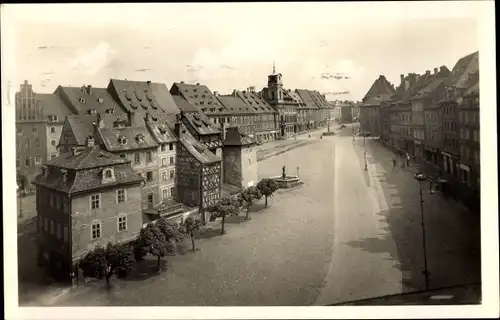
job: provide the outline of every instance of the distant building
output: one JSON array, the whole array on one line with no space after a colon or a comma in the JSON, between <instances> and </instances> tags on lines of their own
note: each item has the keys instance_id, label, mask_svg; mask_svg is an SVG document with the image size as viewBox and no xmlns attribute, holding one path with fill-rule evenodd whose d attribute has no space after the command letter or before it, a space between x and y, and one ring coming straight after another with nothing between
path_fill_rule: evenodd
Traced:
<instances>
[{"instance_id":1,"label":"distant building","mask_svg":"<svg viewBox=\"0 0 500 320\"><path fill-rule=\"evenodd\" d=\"M251 135L255 134L256 130L256 124L259 118L259 115L254 109L251 105L245 103L245 101L239 95L243 95L236 90L235 89L231 95L219 95L218 98L221 104L229 111L230 115L229 127L239 127L242 133Z\"/></svg>"},{"instance_id":2,"label":"distant building","mask_svg":"<svg viewBox=\"0 0 500 320\"><path fill-rule=\"evenodd\" d=\"M127 242L134 239L142 228L141 205L141 189L142 177L133 170L128 160L107 152L94 145L94 141L90 136L87 140L87 146L82 148L74 148L69 152L47 162L41 174L34 179L37 191L36 207L37 215L39 254L39 261L50 267L56 277L67 279L78 273L78 260L98 245L104 246L109 242Z\"/></svg>"},{"instance_id":3,"label":"distant building","mask_svg":"<svg viewBox=\"0 0 500 320\"><path fill-rule=\"evenodd\" d=\"M220 102L217 98L218 92L212 93L208 87L199 83L195 84L187 84L183 82L176 82L171 86L170 93L174 96L181 96L188 102L209 118L212 123L218 126L225 123L227 127L230 112Z\"/></svg>"},{"instance_id":4,"label":"distant building","mask_svg":"<svg viewBox=\"0 0 500 320\"><path fill-rule=\"evenodd\" d=\"M47 94L35 93L32 88L32 85L25 81L20 87L20 91L16 93L15 98L16 122L16 168L18 175L25 176L27 184L40 172L42 164L58 155L57 145L62 129L62 124L66 115L74 111L69 108L62 102L60 97L56 94ZM29 184L24 188L30 188Z\"/></svg>"},{"instance_id":5,"label":"distant building","mask_svg":"<svg viewBox=\"0 0 500 320\"><path fill-rule=\"evenodd\" d=\"M364 97L360 106L360 131L369 132L374 136L380 136L382 132L381 104L389 99L395 91L394 86L381 74L373 84Z\"/></svg>"},{"instance_id":6,"label":"distant building","mask_svg":"<svg viewBox=\"0 0 500 320\"><path fill-rule=\"evenodd\" d=\"M474 159L474 152L479 146L479 141L476 149L474 141L474 129L478 131L477 135L479 135L479 127L472 123L479 119L473 120L475 113L477 118L479 110L475 104L476 94L479 101L479 88L473 89L478 86L479 58L479 54L477 51L460 59L453 68L451 74L445 81L445 98L438 103L441 109L442 119L443 145L441 151L443 175L450 183L448 184L449 192L457 197L469 197L474 191L467 184L462 183L464 176L469 180L470 174L462 172L470 169L468 165L462 165L462 161L470 164L471 158ZM468 101L460 107L467 96ZM460 123L460 113L462 116L462 123ZM467 113L467 119L464 118Z\"/></svg>"},{"instance_id":7,"label":"distant building","mask_svg":"<svg viewBox=\"0 0 500 320\"><path fill-rule=\"evenodd\" d=\"M239 91L235 91L236 95L246 103L249 107L253 109L256 115L254 126L254 132L252 132L258 141L268 141L275 140L278 136L279 132L278 121L278 113L265 99L261 98L259 94L256 93L255 88L252 86L243 92ZM232 123L231 126L235 126Z\"/></svg>"},{"instance_id":8,"label":"distant building","mask_svg":"<svg viewBox=\"0 0 500 320\"><path fill-rule=\"evenodd\" d=\"M389 140L389 144L398 151L403 154L409 153L410 155L414 155L413 121L412 118L412 108L409 99L419 88L427 83L424 76L414 73L409 73L408 76L401 75L401 82L389 99L384 101L382 105L386 103L389 105L390 123L391 128ZM385 106L380 109L385 111Z\"/></svg>"},{"instance_id":9,"label":"distant building","mask_svg":"<svg viewBox=\"0 0 500 320\"><path fill-rule=\"evenodd\" d=\"M288 137L292 136L298 132L297 120L298 114L299 103L286 94L286 90L283 88L282 75L281 73L277 73L273 64L273 73L268 76L268 81L267 86L262 91L262 95L269 104L277 110L278 114L278 123L280 130L280 137Z\"/></svg>"},{"instance_id":10,"label":"distant building","mask_svg":"<svg viewBox=\"0 0 500 320\"><path fill-rule=\"evenodd\" d=\"M317 91L301 89L296 89L296 92L306 106L307 111L310 115L311 123L310 128L313 129L321 127L326 125L329 118L330 120L330 110L334 110L333 109L330 104L326 101L325 97L318 92Z\"/></svg>"},{"instance_id":11,"label":"distant building","mask_svg":"<svg viewBox=\"0 0 500 320\"><path fill-rule=\"evenodd\" d=\"M340 118L343 123L350 123L353 121L352 110L352 106L348 104L344 104L340 106L341 115Z\"/></svg>"},{"instance_id":12,"label":"distant building","mask_svg":"<svg viewBox=\"0 0 500 320\"><path fill-rule=\"evenodd\" d=\"M422 86L410 99L412 110L413 133L414 147L414 155L420 162L424 162L435 175L438 171L439 154L438 152L442 139L440 131L440 114L437 102L441 100L444 96L444 81L451 73L444 65L439 68L435 68L433 73ZM427 70L426 75L431 73Z\"/></svg>"},{"instance_id":13,"label":"distant building","mask_svg":"<svg viewBox=\"0 0 500 320\"><path fill-rule=\"evenodd\" d=\"M461 198L467 203L475 209L479 209L480 189L480 178L481 174L480 165L480 135L479 90L479 76L477 72L476 74L471 74L470 83L475 83L464 94L464 98L459 106L460 157L460 161L459 170L461 183L465 186L465 190L462 191Z\"/></svg>"}]
</instances>

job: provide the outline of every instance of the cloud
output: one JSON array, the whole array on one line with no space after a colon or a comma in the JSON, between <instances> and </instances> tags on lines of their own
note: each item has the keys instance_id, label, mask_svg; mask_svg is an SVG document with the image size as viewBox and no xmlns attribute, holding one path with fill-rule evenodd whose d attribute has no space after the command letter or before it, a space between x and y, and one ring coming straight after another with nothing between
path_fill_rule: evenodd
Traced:
<instances>
[{"instance_id":1,"label":"cloud","mask_svg":"<svg viewBox=\"0 0 500 320\"><path fill-rule=\"evenodd\" d=\"M106 42L100 42L98 45L89 51L85 51L80 53L75 59L71 61L70 65L70 69L73 71L80 72L87 75L93 75L98 73L110 65L115 58L116 51L112 49L110 44Z\"/></svg>"}]
</instances>

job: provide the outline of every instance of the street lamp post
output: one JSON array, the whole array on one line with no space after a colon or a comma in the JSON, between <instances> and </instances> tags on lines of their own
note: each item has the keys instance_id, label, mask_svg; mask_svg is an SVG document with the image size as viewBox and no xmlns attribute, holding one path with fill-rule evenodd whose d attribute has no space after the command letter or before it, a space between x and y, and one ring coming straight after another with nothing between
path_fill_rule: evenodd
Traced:
<instances>
[{"instance_id":1,"label":"street lamp post","mask_svg":"<svg viewBox=\"0 0 500 320\"><path fill-rule=\"evenodd\" d=\"M22 202L22 196L23 190L19 188L18 189L19 206L20 211L19 214L19 218L22 218L23 217Z\"/></svg>"},{"instance_id":2,"label":"street lamp post","mask_svg":"<svg viewBox=\"0 0 500 320\"><path fill-rule=\"evenodd\" d=\"M353 141L355 141L355 134L354 123L352 127L353 137Z\"/></svg>"},{"instance_id":3,"label":"street lamp post","mask_svg":"<svg viewBox=\"0 0 500 320\"><path fill-rule=\"evenodd\" d=\"M363 136L364 152L364 166L365 164L364 170L367 171L367 166L366 149L366 133L364 130Z\"/></svg>"},{"instance_id":4,"label":"street lamp post","mask_svg":"<svg viewBox=\"0 0 500 320\"><path fill-rule=\"evenodd\" d=\"M429 291L429 277L430 273L428 270L427 258L426 249L426 236L425 232L424 209L424 205L423 207L424 202L423 197L422 182L426 180L426 176L420 173L416 173L415 177L419 182L420 207L421 219L421 225L423 241L424 266L424 269L423 273L425 277L425 289Z\"/></svg>"}]
</instances>

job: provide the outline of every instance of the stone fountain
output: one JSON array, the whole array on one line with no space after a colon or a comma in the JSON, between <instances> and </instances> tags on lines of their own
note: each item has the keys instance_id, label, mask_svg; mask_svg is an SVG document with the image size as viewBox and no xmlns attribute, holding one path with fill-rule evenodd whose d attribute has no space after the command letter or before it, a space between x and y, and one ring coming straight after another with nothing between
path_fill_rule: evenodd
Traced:
<instances>
[{"instance_id":1,"label":"stone fountain","mask_svg":"<svg viewBox=\"0 0 500 320\"><path fill-rule=\"evenodd\" d=\"M303 183L298 176L298 172L299 168L297 166L297 175L295 176L287 175L286 172L286 168L284 165L282 168L282 175L280 176L271 177L271 179L275 181L277 184L279 188L285 188L283 189L294 187L303 184Z\"/></svg>"}]
</instances>

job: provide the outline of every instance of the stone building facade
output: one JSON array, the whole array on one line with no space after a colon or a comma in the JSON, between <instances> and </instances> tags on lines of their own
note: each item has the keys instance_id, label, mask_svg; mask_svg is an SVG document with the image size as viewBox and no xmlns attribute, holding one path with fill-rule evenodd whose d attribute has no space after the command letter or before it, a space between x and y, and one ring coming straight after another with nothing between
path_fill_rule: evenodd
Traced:
<instances>
[{"instance_id":1,"label":"stone building facade","mask_svg":"<svg viewBox=\"0 0 500 320\"><path fill-rule=\"evenodd\" d=\"M34 182L37 188L37 197L36 201L38 226L39 262L48 266L55 276L62 280L77 276L78 261L85 253L99 245L104 246L109 242L127 242L134 239L142 228L141 203L141 192L140 187L143 180L130 166L130 161L102 150L94 144L93 139L87 138L87 147L75 148L71 151L47 162L41 174L37 176Z\"/></svg>"},{"instance_id":2,"label":"stone building facade","mask_svg":"<svg viewBox=\"0 0 500 320\"><path fill-rule=\"evenodd\" d=\"M389 100L395 91L394 86L388 81L384 75L380 75L378 79L374 81L374 82L363 99L359 107L360 109L360 130L364 132L370 132L372 136L380 136L382 131L382 123L380 106L382 102Z\"/></svg>"},{"instance_id":3,"label":"stone building facade","mask_svg":"<svg viewBox=\"0 0 500 320\"><path fill-rule=\"evenodd\" d=\"M224 178L223 182L241 189L256 185L258 181L258 166L255 140L245 135L240 133L238 128L229 128L224 141L224 156L223 160L224 172Z\"/></svg>"}]
</instances>

